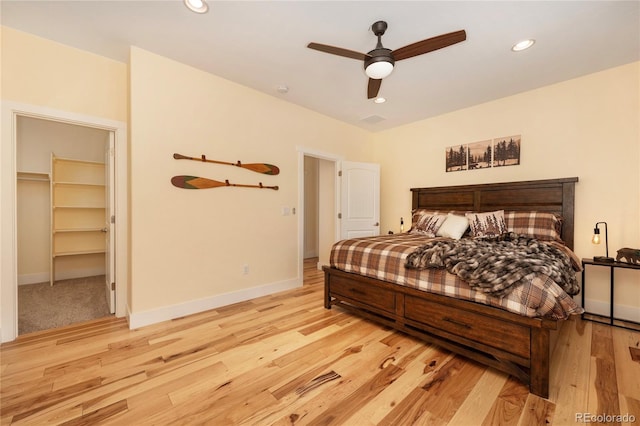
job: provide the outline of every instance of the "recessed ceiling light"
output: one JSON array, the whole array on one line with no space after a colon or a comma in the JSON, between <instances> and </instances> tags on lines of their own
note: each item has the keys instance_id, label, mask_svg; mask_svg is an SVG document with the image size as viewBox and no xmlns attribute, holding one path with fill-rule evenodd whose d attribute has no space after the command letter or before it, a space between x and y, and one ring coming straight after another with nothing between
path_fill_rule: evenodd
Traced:
<instances>
[{"instance_id":1,"label":"recessed ceiling light","mask_svg":"<svg viewBox=\"0 0 640 426\"><path fill-rule=\"evenodd\" d=\"M529 48L534 45L535 41L534 39L526 39L528 40L523 40L519 42L512 46L511 50L515 52L521 51Z\"/></svg>"},{"instance_id":2,"label":"recessed ceiling light","mask_svg":"<svg viewBox=\"0 0 640 426\"><path fill-rule=\"evenodd\" d=\"M374 103L379 104L386 102L386 99L383 97L378 97L374 99Z\"/></svg>"},{"instance_id":3,"label":"recessed ceiling light","mask_svg":"<svg viewBox=\"0 0 640 426\"><path fill-rule=\"evenodd\" d=\"M193 12L202 14L207 12L208 10L208 6L205 0L184 0L184 4Z\"/></svg>"}]
</instances>

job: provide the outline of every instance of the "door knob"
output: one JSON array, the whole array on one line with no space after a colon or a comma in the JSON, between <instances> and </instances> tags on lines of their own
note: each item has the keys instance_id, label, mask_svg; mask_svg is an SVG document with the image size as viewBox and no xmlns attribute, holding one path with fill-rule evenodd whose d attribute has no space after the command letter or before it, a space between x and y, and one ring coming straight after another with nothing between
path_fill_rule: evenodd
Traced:
<instances>
[{"instance_id":1,"label":"door knob","mask_svg":"<svg viewBox=\"0 0 640 426\"><path fill-rule=\"evenodd\" d=\"M377 222L372 226L379 226L379 222Z\"/></svg>"},{"instance_id":2,"label":"door knob","mask_svg":"<svg viewBox=\"0 0 640 426\"><path fill-rule=\"evenodd\" d=\"M107 227L103 228L102 227L101 232L106 233L107 232L107 228L105 228Z\"/></svg>"}]
</instances>

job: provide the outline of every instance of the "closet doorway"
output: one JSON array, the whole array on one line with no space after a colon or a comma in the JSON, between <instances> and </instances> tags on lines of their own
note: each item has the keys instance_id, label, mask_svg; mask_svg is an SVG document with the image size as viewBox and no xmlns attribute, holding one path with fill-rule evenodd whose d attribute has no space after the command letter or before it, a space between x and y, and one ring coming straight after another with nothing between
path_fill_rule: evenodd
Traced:
<instances>
[{"instance_id":1,"label":"closet doorway","mask_svg":"<svg viewBox=\"0 0 640 426\"><path fill-rule=\"evenodd\" d=\"M298 218L299 252L299 276L302 280L304 260L314 259L318 269L329 263L330 250L338 235L337 222L337 169L342 157L331 154L300 147L298 151L299 177L299 200L301 200L301 213Z\"/></svg>"},{"instance_id":2,"label":"closet doorway","mask_svg":"<svg viewBox=\"0 0 640 426\"><path fill-rule=\"evenodd\" d=\"M108 316L114 312L114 293L109 283L113 274L113 242L110 222L113 197L110 188L114 188L111 156L113 151L114 132L103 129L27 116L16 116L16 214L18 313L18 335Z\"/></svg>"}]
</instances>

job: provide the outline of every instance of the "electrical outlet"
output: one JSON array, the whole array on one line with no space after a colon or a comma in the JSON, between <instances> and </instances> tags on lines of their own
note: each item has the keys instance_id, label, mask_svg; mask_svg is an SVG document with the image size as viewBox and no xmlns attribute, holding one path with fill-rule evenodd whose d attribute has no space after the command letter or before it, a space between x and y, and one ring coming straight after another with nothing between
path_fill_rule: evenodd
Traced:
<instances>
[{"instance_id":1,"label":"electrical outlet","mask_svg":"<svg viewBox=\"0 0 640 426\"><path fill-rule=\"evenodd\" d=\"M248 275L249 273L249 266L248 264L244 264L242 269L243 273L243 275Z\"/></svg>"}]
</instances>

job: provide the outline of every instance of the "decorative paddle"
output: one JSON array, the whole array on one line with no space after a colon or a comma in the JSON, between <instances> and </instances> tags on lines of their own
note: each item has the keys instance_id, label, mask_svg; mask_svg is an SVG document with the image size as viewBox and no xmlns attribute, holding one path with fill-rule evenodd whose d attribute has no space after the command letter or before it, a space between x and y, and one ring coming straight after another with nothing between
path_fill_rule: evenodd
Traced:
<instances>
[{"instance_id":1,"label":"decorative paddle","mask_svg":"<svg viewBox=\"0 0 640 426\"><path fill-rule=\"evenodd\" d=\"M257 185L239 184L230 183L228 179L223 182L201 177L184 175L179 175L172 177L171 182L175 187L186 189L204 189L228 186L237 187L268 189L278 190L279 186L264 186L261 182Z\"/></svg>"},{"instance_id":2,"label":"decorative paddle","mask_svg":"<svg viewBox=\"0 0 640 426\"><path fill-rule=\"evenodd\" d=\"M274 165L263 163L254 163L244 164L239 161L236 163L213 160L207 159L204 154L200 158L196 157L191 157L176 153L172 154L174 159L185 159L189 160L207 162L211 163L229 165L244 168L259 173L270 175L278 175L280 171L278 167Z\"/></svg>"}]
</instances>

